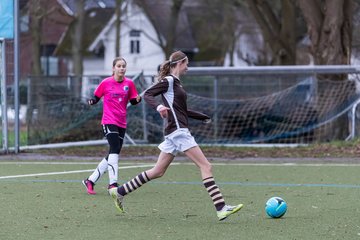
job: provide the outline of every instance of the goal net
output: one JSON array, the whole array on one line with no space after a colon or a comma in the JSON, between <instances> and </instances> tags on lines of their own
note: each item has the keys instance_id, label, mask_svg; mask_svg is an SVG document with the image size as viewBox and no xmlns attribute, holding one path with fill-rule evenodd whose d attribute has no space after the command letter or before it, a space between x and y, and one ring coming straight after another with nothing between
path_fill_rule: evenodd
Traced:
<instances>
[{"instance_id":1,"label":"goal net","mask_svg":"<svg viewBox=\"0 0 360 240\"><path fill-rule=\"evenodd\" d=\"M208 114L212 119L211 124L204 124L199 121L190 119L190 129L199 144L219 144L290 143L301 144L348 139L352 127L357 127L358 115L355 110L360 98L358 87L359 80L357 69L345 73L338 70L327 73L330 77L324 79L324 72L315 72L309 69L296 72L294 66L290 72L280 73L267 70L263 72L257 69L255 73L247 73L243 69L231 72L208 69L204 72L195 73L191 70L181 81L188 94L188 108ZM70 85L60 86L56 84L72 82L65 79L38 79L32 78L32 86L27 90L31 93L28 102L27 128L28 132L28 145L91 140L97 140L102 138L100 123L102 109L101 102L94 106L87 106L86 101L86 96L74 97L69 90L75 88ZM159 144L163 139L163 129L165 123L161 117L143 101L138 105L128 107L128 114L127 141L138 144ZM151 84L152 76L136 76L135 83L140 94ZM341 74L341 80L334 80L332 74Z\"/></svg>"},{"instance_id":2,"label":"goal net","mask_svg":"<svg viewBox=\"0 0 360 240\"><path fill-rule=\"evenodd\" d=\"M188 93L188 108L203 112L211 116L212 124L203 124L196 120L190 120L190 130L200 144L241 144L264 143L296 143L294 144L321 142L336 140L344 140L349 138L351 126L356 123L352 121L352 111L360 97L358 74L347 74L345 80L332 80L331 74L326 78L318 79L319 75L311 73L303 74L262 75L246 76L222 76L200 75L186 77L182 82ZM145 108L145 116L143 110L132 108L129 112L131 126L128 130L132 136L138 136L152 143L162 141L163 121L154 110ZM142 135L144 127L144 120L146 128L146 136Z\"/></svg>"},{"instance_id":3,"label":"goal net","mask_svg":"<svg viewBox=\"0 0 360 240\"><path fill-rule=\"evenodd\" d=\"M349 111L359 97L357 90L356 92L357 81L323 81L320 83L314 80L310 82L306 80L279 92L259 97L235 100L219 99L214 103L214 99L202 97L197 95L190 94L189 99L189 105L192 105L212 116L213 120L213 125L202 125L192 122L197 125L193 130L194 134L205 143L235 144L240 143L309 143L333 138L335 130L331 131L330 127L334 127L332 124L340 119L344 116L348 116ZM345 127L349 124L347 122L340 127ZM344 132L349 135L349 130Z\"/></svg>"}]
</instances>

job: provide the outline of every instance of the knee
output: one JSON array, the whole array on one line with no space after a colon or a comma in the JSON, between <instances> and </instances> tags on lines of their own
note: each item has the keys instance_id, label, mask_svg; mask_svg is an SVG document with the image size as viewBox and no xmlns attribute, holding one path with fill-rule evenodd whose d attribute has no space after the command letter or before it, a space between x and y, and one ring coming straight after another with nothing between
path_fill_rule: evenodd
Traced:
<instances>
[{"instance_id":1,"label":"knee","mask_svg":"<svg viewBox=\"0 0 360 240\"><path fill-rule=\"evenodd\" d=\"M119 154L121 149L119 145L117 146L111 146L110 149L109 153L112 154Z\"/></svg>"},{"instance_id":2,"label":"knee","mask_svg":"<svg viewBox=\"0 0 360 240\"><path fill-rule=\"evenodd\" d=\"M164 176L165 172L166 171L161 171L157 172L157 178L159 178L163 176Z\"/></svg>"},{"instance_id":3,"label":"knee","mask_svg":"<svg viewBox=\"0 0 360 240\"><path fill-rule=\"evenodd\" d=\"M157 169L155 172L155 174L156 178L160 178L160 177L164 176L165 172L165 170L161 169Z\"/></svg>"},{"instance_id":4,"label":"knee","mask_svg":"<svg viewBox=\"0 0 360 240\"><path fill-rule=\"evenodd\" d=\"M147 173L150 179L160 178L161 177L165 174L165 170L163 169L151 168L153 169L148 170Z\"/></svg>"}]
</instances>

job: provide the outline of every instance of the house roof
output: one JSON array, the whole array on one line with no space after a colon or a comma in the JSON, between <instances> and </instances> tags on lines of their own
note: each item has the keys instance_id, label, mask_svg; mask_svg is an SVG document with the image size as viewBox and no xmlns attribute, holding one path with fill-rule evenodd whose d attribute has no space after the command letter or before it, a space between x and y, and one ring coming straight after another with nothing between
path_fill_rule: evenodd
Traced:
<instances>
[{"instance_id":1,"label":"house roof","mask_svg":"<svg viewBox=\"0 0 360 240\"><path fill-rule=\"evenodd\" d=\"M104 43L102 42L105 37L111 29L111 28L115 22L116 18L116 16L117 15L113 14L109 21L106 24L100 32L96 37L94 41L90 44L87 50L93 52L91 51L95 51L98 48ZM123 4L122 7L123 11L125 9L127 4Z\"/></svg>"},{"instance_id":2,"label":"house roof","mask_svg":"<svg viewBox=\"0 0 360 240\"><path fill-rule=\"evenodd\" d=\"M152 22L153 20L154 25L163 36L169 36L174 29L169 29L169 20L174 16L171 16L171 8L174 1L162 0L152 0L143 2L148 11L147 13ZM176 29L175 40L174 47L178 50L189 51L193 52L196 48L196 43L193 36L190 24L188 17L187 9L192 8L194 3L186 4L185 1L179 14L178 23Z\"/></svg>"},{"instance_id":3,"label":"house roof","mask_svg":"<svg viewBox=\"0 0 360 240\"><path fill-rule=\"evenodd\" d=\"M85 56L91 54L87 50L89 46L102 30L104 26L109 20L113 16L114 10L113 8L89 8L86 12L85 19L83 39L83 55ZM61 56L71 55L71 48L72 44L71 33L74 26L75 21L71 21L73 22L68 26L68 28L63 35L59 43L54 52L54 55Z\"/></svg>"},{"instance_id":4,"label":"house roof","mask_svg":"<svg viewBox=\"0 0 360 240\"><path fill-rule=\"evenodd\" d=\"M104 9L107 8L114 8L115 6L115 0L88 0L86 1L85 2L85 10L100 8ZM74 15L77 11L77 9L76 0L58 0L59 4L66 10L69 15L74 16Z\"/></svg>"},{"instance_id":5,"label":"house roof","mask_svg":"<svg viewBox=\"0 0 360 240\"><path fill-rule=\"evenodd\" d=\"M113 0L86 0L85 10L87 11L85 23L84 48L83 52L85 55L93 51L102 44L103 37L111 28L114 23L115 18L113 14L114 13L115 1ZM174 31L168 28L168 21L171 17L171 9L172 1L164 0L153 0L146 2L149 11L148 13L152 19L161 34L165 36L169 35L169 31ZM185 6L193 5L193 2L187 5L184 5L180 13L176 33L175 48L179 50L188 51L192 52L196 50L196 43L192 34ZM71 54L71 45L72 43L69 30L73 27L73 22L68 28L55 51L55 55L67 55ZM76 5L75 0L57 0L70 16L74 16L76 12Z\"/></svg>"}]
</instances>

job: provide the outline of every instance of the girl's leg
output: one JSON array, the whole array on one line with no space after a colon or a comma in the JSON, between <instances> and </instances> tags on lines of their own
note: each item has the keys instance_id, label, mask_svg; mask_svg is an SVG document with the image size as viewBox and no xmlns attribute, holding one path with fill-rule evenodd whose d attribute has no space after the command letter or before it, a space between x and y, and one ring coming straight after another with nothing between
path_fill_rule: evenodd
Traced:
<instances>
[{"instance_id":1,"label":"girl's leg","mask_svg":"<svg viewBox=\"0 0 360 240\"><path fill-rule=\"evenodd\" d=\"M150 179L154 179L162 177L165 173L167 169L173 160L175 156L169 153L161 152L159 155L158 159L154 167L146 171L146 172Z\"/></svg>"},{"instance_id":2,"label":"girl's leg","mask_svg":"<svg viewBox=\"0 0 360 240\"><path fill-rule=\"evenodd\" d=\"M151 180L163 176L167 169L170 164L175 157L169 153L161 152L158 158L156 165L152 168L148 170L141 173L126 183L119 187L110 189L109 192L114 200L116 208L121 212L124 212L123 204L123 200L124 196L131 192L132 192Z\"/></svg>"},{"instance_id":3,"label":"girl's leg","mask_svg":"<svg viewBox=\"0 0 360 240\"><path fill-rule=\"evenodd\" d=\"M217 211L217 216L220 221L226 219L230 215L240 210L244 206L241 204L234 206L225 205L225 202L219 188L216 184L212 174L212 168L210 163L205 156L199 146L194 146L196 147L191 148L184 152L200 169L201 174L203 181L203 183L207 191L210 196Z\"/></svg>"},{"instance_id":4,"label":"girl's leg","mask_svg":"<svg viewBox=\"0 0 360 240\"><path fill-rule=\"evenodd\" d=\"M212 177L212 167L210 163L205 156L199 146L196 146L189 149L184 152L187 157L188 157L199 167L201 174L202 179L205 179L209 177Z\"/></svg>"},{"instance_id":5,"label":"girl's leg","mask_svg":"<svg viewBox=\"0 0 360 240\"><path fill-rule=\"evenodd\" d=\"M125 129L123 128L118 127L114 125L105 125L105 129L104 132L110 147L109 150L109 154L107 158L108 166L109 184L109 188L113 187L117 187L118 175L118 168L119 154L121 150L125 133Z\"/></svg>"},{"instance_id":6,"label":"girl's leg","mask_svg":"<svg viewBox=\"0 0 360 240\"><path fill-rule=\"evenodd\" d=\"M108 163L106 158L103 158L101 162L100 162L95 170L88 178L91 182L96 183L100 178L106 171L108 167Z\"/></svg>"},{"instance_id":7,"label":"girl's leg","mask_svg":"<svg viewBox=\"0 0 360 240\"><path fill-rule=\"evenodd\" d=\"M195 164L199 167L203 181L203 183L209 194L217 211L219 211L225 206L225 202L219 188L216 184L212 174L212 168L210 163L205 156L199 146L194 146L196 147L191 148L184 152Z\"/></svg>"},{"instance_id":8,"label":"girl's leg","mask_svg":"<svg viewBox=\"0 0 360 240\"><path fill-rule=\"evenodd\" d=\"M94 187L95 184L101 177L106 171L108 168L108 160L105 158L104 157L100 163L99 163L97 167L91 175L86 179L82 181L83 185L86 187L88 195L89 194L96 194Z\"/></svg>"},{"instance_id":9,"label":"girl's leg","mask_svg":"<svg viewBox=\"0 0 360 240\"><path fill-rule=\"evenodd\" d=\"M174 156L168 153L162 152L161 152L156 163L154 167L141 173L126 183L119 187L117 191L121 196L125 196L129 193L134 191L149 181L163 176L167 169L170 164L174 158Z\"/></svg>"},{"instance_id":10,"label":"girl's leg","mask_svg":"<svg viewBox=\"0 0 360 240\"><path fill-rule=\"evenodd\" d=\"M118 161L120 150L121 150L126 129L118 127L115 125L102 125L104 135L109 143L109 153L107 157L103 159L98 165L94 172L86 179L82 181L83 184L87 189L88 194L97 194L94 190L94 185L108 169L109 175L109 187L107 188L117 187L118 175Z\"/></svg>"},{"instance_id":11,"label":"girl's leg","mask_svg":"<svg viewBox=\"0 0 360 240\"><path fill-rule=\"evenodd\" d=\"M110 132L106 137L110 147L108 157L108 169L109 185L116 183L117 183L118 179L118 161L120 149L120 144L118 134L117 132Z\"/></svg>"}]
</instances>

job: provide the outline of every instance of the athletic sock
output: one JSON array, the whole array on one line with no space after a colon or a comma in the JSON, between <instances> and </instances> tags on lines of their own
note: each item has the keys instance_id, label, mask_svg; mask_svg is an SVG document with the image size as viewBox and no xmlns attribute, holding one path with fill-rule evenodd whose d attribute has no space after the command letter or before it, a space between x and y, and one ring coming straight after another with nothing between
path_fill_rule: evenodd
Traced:
<instances>
[{"instance_id":1,"label":"athletic sock","mask_svg":"<svg viewBox=\"0 0 360 240\"><path fill-rule=\"evenodd\" d=\"M213 177L209 177L205 179L203 179L203 183L207 191L210 196L217 211L219 211L225 206L225 202L219 188L215 183L215 181Z\"/></svg>"},{"instance_id":2,"label":"athletic sock","mask_svg":"<svg viewBox=\"0 0 360 240\"><path fill-rule=\"evenodd\" d=\"M118 162L119 154L117 154L111 153L113 154L109 154L108 159L108 167L109 181L109 185L116 183L117 183L118 179Z\"/></svg>"},{"instance_id":3,"label":"athletic sock","mask_svg":"<svg viewBox=\"0 0 360 240\"><path fill-rule=\"evenodd\" d=\"M88 177L88 181L89 180L94 183L96 183L104 173L105 173L108 168L108 163L106 159L104 158L98 165L94 172Z\"/></svg>"},{"instance_id":4,"label":"athletic sock","mask_svg":"<svg viewBox=\"0 0 360 240\"><path fill-rule=\"evenodd\" d=\"M144 184L150 181L152 179L149 179L145 171L144 171L126 183L119 187L118 188L118 193L123 196L127 195L129 193L134 191L140 187Z\"/></svg>"}]
</instances>

